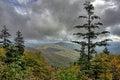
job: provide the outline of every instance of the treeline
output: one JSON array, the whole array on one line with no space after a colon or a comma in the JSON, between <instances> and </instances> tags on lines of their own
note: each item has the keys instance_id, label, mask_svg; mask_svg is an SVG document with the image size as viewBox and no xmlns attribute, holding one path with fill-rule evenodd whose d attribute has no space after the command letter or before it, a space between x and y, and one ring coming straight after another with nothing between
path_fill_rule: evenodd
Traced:
<instances>
[{"instance_id":1,"label":"treeline","mask_svg":"<svg viewBox=\"0 0 120 80\"><path fill-rule=\"evenodd\" d=\"M2 28L0 35L1 40L0 42L2 47L4 48L5 52L5 59L3 61L4 68L5 68L0 75L1 80L10 80L21 79L25 77L25 75L24 75L26 72L26 68L24 60L23 61L22 57L24 50L24 42L22 34L19 30L18 32L17 30L16 37L14 40L15 43L14 43L11 41L10 41L9 37L12 35L8 32L8 28L7 30L6 26L3 26L3 30Z\"/></svg>"},{"instance_id":2,"label":"treeline","mask_svg":"<svg viewBox=\"0 0 120 80\"><path fill-rule=\"evenodd\" d=\"M108 55L104 53L100 53L98 54L93 58L92 59L90 62L91 62L90 70L87 70L86 68L87 62L86 64L83 62L80 63L82 64L78 64L78 62L76 63L71 64L70 66L66 68L60 67L56 70L55 74L57 75L55 75L56 79L54 80L120 80L120 55L116 54L112 54ZM88 73L89 71L89 75Z\"/></svg>"},{"instance_id":3,"label":"treeline","mask_svg":"<svg viewBox=\"0 0 120 80\"><path fill-rule=\"evenodd\" d=\"M51 77L50 74L52 68L49 66L48 65L41 56L41 52L38 52L34 53L25 51L24 39L21 32L19 30L16 32L16 36L13 42L12 40L11 42L10 38L11 34L10 35L8 28L7 30L6 26L3 26L3 30L2 28L0 35L0 41L1 39L0 44L1 42L0 49L0 80L50 80Z\"/></svg>"}]
</instances>

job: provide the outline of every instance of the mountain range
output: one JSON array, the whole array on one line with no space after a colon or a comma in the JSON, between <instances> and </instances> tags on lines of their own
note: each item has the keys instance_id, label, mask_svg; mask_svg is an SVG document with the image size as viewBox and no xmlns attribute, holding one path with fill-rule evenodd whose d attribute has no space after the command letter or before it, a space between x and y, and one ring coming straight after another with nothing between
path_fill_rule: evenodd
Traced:
<instances>
[{"instance_id":1,"label":"mountain range","mask_svg":"<svg viewBox=\"0 0 120 80\"><path fill-rule=\"evenodd\" d=\"M74 50L75 49L80 49L80 45L70 42L57 42L53 43L44 43L35 45L35 43L33 47L33 45L31 45L32 47L27 46L26 49L29 51L36 52L40 51L42 56L43 56L46 61L49 64L53 66L67 66L72 62L73 62L77 61L79 57L79 53ZM119 54L120 52L120 42L108 42L109 45L108 48L111 54ZM96 51L99 53L103 51L104 47L96 47Z\"/></svg>"}]
</instances>

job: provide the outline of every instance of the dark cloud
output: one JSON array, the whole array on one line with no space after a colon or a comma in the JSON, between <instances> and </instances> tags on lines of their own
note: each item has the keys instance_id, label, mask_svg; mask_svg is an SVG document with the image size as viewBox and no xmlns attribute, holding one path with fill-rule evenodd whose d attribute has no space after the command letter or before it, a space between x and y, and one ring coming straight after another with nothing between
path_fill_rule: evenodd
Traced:
<instances>
[{"instance_id":1,"label":"dark cloud","mask_svg":"<svg viewBox=\"0 0 120 80\"><path fill-rule=\"evenodd\" d=\"M109 25L107 26L112 25L119 24L120 20L120 15L119 17L120 10L120 6L119 2L115 2L114 0L114 4L115 8L109 8L105 10L103 16L102 15L103 19L103 23L104 21L105 25Z\"/></svg>"},{"instance_id":2,"label":"dark cloud","mask_svg":"<svg viewBox=\"0 0 120 80\"><path fill-rule=\"evenodd\" d=\"M120 34L120 25L112 28L112 33L119 36ZM117 28L116 29L116 27L117 27Z\"/></svg>"},{"instance_id":3,"label":"dark cloud","mask_svg":"<svg viewBox=\"0 0 120 80\"><path fill-rule=\"evenodd\" d=\"M120 21L120 15L119 17L120 13L119 15L120 11L120 1L118 0L105 0L107 4L109 1L111 3L108 8L105 9L103 14L102 15L102 21L104 24L104 26L112 28L111 29L112 34L116 34L116 35L120 36L120 30L119 32L120 28L119 29ZM111 5L111 6L110 7L110 5Z\"/></svg>"},{"instance_id":4,"label":"dark cloud","mask_svg":"<svg viewBox=\"0 0 120 80\"><path fill-rule=\"evenodd\" d=\"M51 37L58 39L65 38L67 34L68 32L69 34L69 30L71 30L75 21L75 17L76 19L80 13L81 7L84 2L84 0L77 0L73 2L73 0L37 0L39 1L32 3L34 4L29 5L29 8L31 8L32 12L31 14L23 15L21 15L22 13L23 12L19 13L15 11L15 5L13 8L13 4L11 7L11 3L9 4L10 3L6 0L4 1L0 1L0 11L1 9L0 18L0 24L3 25L5 24L8 27L12 34L15 34L15 30L16 32L19 28L22 31L26 39L42 39L46 38ZM17 8L19 8L21 7L18 7L16 4ZM21 9L19 10L23 11Z\"/></svg>"},{"instance_id":5,"label":"dark cloud","mask_svg":"<svg viewBox=\"0 0 120 80\"><path fill-rule=\"evenodd\" d=\"M20 27L25 28L23 27L26 22L27 19L28 21L28 18L23 16L21 16L18 14L16 14L15 10L10 6L9 6L7 2L6 4L6 1L1 0L0 3L0 25L3 26L1 25L6 25L11 32L11 35L15 30L16 32L19 28Z\"/></svg>"},{"instance_id":6,"label":"dark cloud","mask_svg":"<svg viewBox=\"0 0 120 80\"><path fill-rule=\"evenodd\" d=\"M34 0L34 3L27 4L27 6L26 7L24 3L24 10L21 10L22 12L20 13L15 10L15 6L11 5L7 0L1 0L0 3L0 24L2 25L6 24L12 34L15 35L15 33L18 29L21 30L25 38L25 39L29 39L44 40L53 38L62 40L60 39L66 40L73 37L72 36L71 34L73 29L73 26L78 24L79 23L83 23L83 21L81 20L77 20L77 17L80 15L85 13L85 11L83 9L83 2L84 4L85 0ZM96 10L97 14L101 16L102 20L103 24L104 22L105 27L111 27L112 33L120 35L118 30L118 26L114 26L114 25L119 25L120 17L119 15L120 11L120 5L119 0L105 0L106 3L103 5L99 5L99 7L96 6L97 9ZM117 7L117 9L109 8L107 8L111 5L106 2L111 2L109 1L113 1ZM101 9L104 9L103 14L99 13ZM20 14L24 12L25 11L27 14ZM28 9L29 11L30 9L31 13L28 11L28 14L27 11ZM102 29L104 30L103 27ZM113 25L114 27L113 29Z\"/></svg>"},{"instance_id":7,"label":"dark cloud","mask_svg":"<svg viewBox=\"0 0 120 80\"><path fill-rule=\"evenodd\" d=\"M119 17L120 9L120 1L118 0L96 0L92 3L95 5L95 10L96 14L100 16L101 18L102 23L104 24L104 28L101 29L104 30L106 29L110 31L111 33L111 34L115 35L113 34L120 36L119 26L120 24L120 15Z\"/></svg>"}]
</instances>

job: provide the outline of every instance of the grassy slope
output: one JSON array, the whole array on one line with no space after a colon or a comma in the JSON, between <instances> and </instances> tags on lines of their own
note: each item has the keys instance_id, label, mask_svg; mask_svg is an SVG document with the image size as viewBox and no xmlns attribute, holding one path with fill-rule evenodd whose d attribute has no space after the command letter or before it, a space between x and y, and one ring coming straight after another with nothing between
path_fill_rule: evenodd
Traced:
<instances>
[{"instance_id":1,"label":"grassy slope","mask_svg":"<svg viewBox=\"0 0 120 80\"><path fill-rule=\"evenodd\" d=\"M42 54L41 54L45 59L48 63L49 64L53 66L66 66L70 65L68 64L77 60L79 56L79 54L72 50L68 50L68 49L59 45L53 44L49 44L41 47L37 47L37 51L38 50L42 51Z\"/></svg>"}]
</instances>

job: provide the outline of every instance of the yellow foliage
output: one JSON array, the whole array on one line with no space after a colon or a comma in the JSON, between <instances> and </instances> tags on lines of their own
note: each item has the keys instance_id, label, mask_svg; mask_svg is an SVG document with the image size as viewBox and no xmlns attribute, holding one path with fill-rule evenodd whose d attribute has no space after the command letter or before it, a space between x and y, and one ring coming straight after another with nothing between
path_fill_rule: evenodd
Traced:
<instances>
[{"instance_id":1,"label":"yellow foliage","mask_svg":"<svg viewBox=\"0 0 120 80\"><path fill-rule=\"evenodd\" d=\"M52 70L50 66L48 65L47 64L43 58L41 56L41 52L34 53L30 52L25 52L24 54L24 58L26 62L27 66L29 70L30 73L31 71L30 75L32 79L32 80L36 79L35 80L39 79L42 80L46 79L50 79L50 75L51 71Z\"/></svg>"},{"instance_id":2,"label":"yellow foliage","mask_svg":"<svg viewBox=\"0 0 120 80\"><path fill-rule=\"evenodd\" d=\"M1 56L5 57L5 51L0 45L0 56Z\"/></svg>"}]
</instances>

